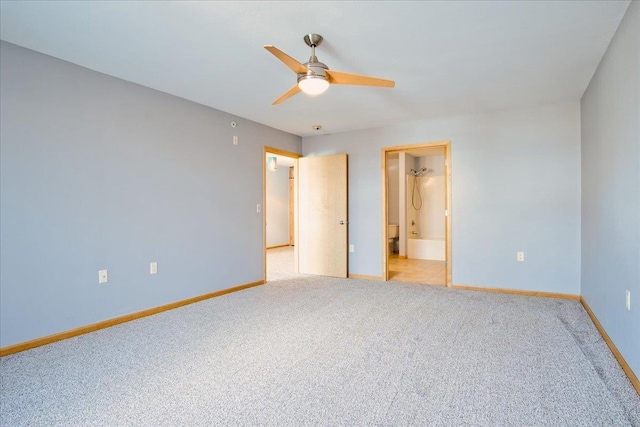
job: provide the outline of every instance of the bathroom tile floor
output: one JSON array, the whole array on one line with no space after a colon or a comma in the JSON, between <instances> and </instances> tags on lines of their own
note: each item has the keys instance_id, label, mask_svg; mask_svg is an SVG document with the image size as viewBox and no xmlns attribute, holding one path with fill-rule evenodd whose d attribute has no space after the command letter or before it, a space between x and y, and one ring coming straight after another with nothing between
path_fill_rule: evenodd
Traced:
<instances>
[{"instance_id":1,"label":"bathroom tile floor","mask_svg":"<svg viewBox=\"0 0 640 427\"><path fill-rule=\"evenodd\" d=\"M399 259L398 255L391 255L389 258L388 269L389 267L389 280L393 280L405 282L425 284L436 285L446 285L446 269L444 261L438 261L414 259Z\"/></svg>"}]
</instances>

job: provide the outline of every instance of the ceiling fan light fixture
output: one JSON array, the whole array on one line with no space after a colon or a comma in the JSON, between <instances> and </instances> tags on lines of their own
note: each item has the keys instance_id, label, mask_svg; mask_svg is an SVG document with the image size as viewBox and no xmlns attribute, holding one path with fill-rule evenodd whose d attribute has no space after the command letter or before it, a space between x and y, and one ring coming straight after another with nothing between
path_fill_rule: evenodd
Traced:
<instances>
[{"instance_id":1,"label":"ceiling fan light fixture","mask_svg":"<svg viewBox=\"0 0 640 427\"><path fill-rule=\"evenodd\" d=\"M329 88L330 84L326 78L322 76L313 75L301 77L298 81L298 86L300 90L309 95L314 96L319 95L325 92Z\"/></svg>"}]
</instances>

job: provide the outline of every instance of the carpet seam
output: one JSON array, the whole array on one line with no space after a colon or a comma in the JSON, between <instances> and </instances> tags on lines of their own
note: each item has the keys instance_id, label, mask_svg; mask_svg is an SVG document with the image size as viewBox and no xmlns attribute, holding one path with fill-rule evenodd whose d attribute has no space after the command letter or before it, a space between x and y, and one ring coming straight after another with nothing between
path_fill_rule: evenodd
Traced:
<instances>
[{"instance_id":1,"label":"carpet seam","mask_svg":"<svg viewBox=\"0 0 640 427\"><path fill-rule=\"evenodd\" d=\"M620 399L618 395L597 367L594 361L591 353L588 349L586 345L582 344L576 337L576 332L567 325L560 317L556 315L556 318L571 337L576 345L590 365L604 387L612 398L619 404L626 419L630 426L633 426L633 421L624 402ZM596 330L597 336L601 338L596 342L600 343L600 340L606 345L603 338L600 336L599 331ZM580 308L584 311L583 307ZM628 379L625 374L625 378Z\"/></svg>"}]
</instances>

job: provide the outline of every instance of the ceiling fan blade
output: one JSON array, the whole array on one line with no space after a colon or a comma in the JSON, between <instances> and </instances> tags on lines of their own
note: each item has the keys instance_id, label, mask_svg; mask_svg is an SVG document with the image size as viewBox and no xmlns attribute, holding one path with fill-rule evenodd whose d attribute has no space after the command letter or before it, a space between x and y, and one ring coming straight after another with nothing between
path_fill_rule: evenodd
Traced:
<instances>
[{"instance_id":1,"label":"ceiling fan blade","mask_svg":"<svg viewBox=\"0 0 640 427\"><path fill-rule=\"evenodd\" d=\"M288 99L301 91L297 84L296 84L276 100L272 103L272 105L276 105Z\"/></svg>"},{"instance_id":2,"label":"ceiling fan blade","mask_svg":"<svg viewBox=\"0 0 640 427\"><path fill-rule=\"evenodd\" d=\"M309 71L308 68L296 60L280 50L274 46L270 45L266 45L263 47L275 56L297 74L305 74Z\"/></svg>"},{"instance_id":3,"label":"ceiling fan blade","mask_svg":"<svg viewBox=\"0 0 640 427\"><path fill-rule=\"evenodd\" d=\"M331 70L325 70L331 84L358 85L381 87L387 87L394 88L396 83L392 80L382 79L368 76L353 74Z\"/></svg>"}]
</instances>

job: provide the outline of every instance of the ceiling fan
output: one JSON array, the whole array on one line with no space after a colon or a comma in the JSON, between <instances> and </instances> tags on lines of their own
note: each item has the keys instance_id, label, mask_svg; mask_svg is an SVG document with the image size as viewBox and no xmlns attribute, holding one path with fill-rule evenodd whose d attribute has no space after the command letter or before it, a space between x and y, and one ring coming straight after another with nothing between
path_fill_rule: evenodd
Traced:
<instances>
[{"instance_id":1,"label":"ceiling fan","mask_svg":"<svg viewBox=\"0 0 640 427\"><path fill-rule=\"evenodd\" d=\"M382 87L395 87L395 81L331 70L323 63L319 62L315 54L315 48L322 42L323 36L316 34L308 34L303 37L305 42L311 49L311 56L308 62L302 64L293 58L272 45L266 45L263 47L275 56L297 74L297 84L292 87L281 96L274 101L272 105L278 104L286 100L296 94L302 91L310 95L318 95L326 91L331 84L356 85Z\"/></svg>"}]
</instances>

